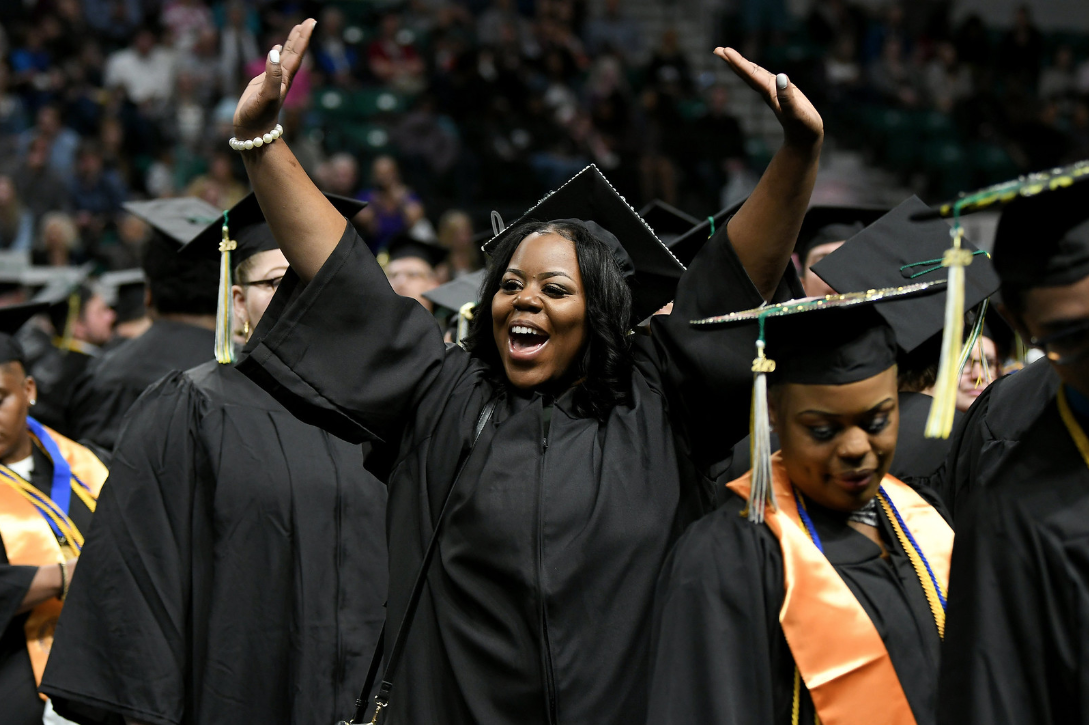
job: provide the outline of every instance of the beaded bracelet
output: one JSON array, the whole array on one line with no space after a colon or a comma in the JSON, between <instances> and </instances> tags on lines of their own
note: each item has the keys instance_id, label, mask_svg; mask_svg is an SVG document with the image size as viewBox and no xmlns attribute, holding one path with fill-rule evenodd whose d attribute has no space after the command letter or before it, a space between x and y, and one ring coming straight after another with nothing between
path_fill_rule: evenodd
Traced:
<instances>
[{"instance_id":1,"label":"beaded bracelet","mask_svg":"<svg viewBox=\"0 0 1089 725\"><path fill-rule=\"evenodd\" d=\"M266 144L270 144L282 136L283 130L282 125L277 124L275 128L262 136L258 136L250 140L241 141L234 137L229 140L229 144L232 149L236 151L250 150L254 148L259 148Z\"/></svg>"}]
</instances>

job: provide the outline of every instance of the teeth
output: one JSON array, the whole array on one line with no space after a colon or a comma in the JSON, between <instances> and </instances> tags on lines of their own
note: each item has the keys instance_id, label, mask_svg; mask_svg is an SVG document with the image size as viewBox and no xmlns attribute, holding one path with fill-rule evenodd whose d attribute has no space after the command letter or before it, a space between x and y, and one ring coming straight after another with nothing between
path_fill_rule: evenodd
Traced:
<instances>
[{"instance_id":1,"label":"teeth","mask_svg":"<svg viewBox=\"0 0 1089 725\"><path fill-rule=\"evenodd\" d=\"M511 332L515 334L522 334L531 335L538 334L537 331L531 328L524 326L515 325L511 327Z\"/></svg>"}]
</instances>

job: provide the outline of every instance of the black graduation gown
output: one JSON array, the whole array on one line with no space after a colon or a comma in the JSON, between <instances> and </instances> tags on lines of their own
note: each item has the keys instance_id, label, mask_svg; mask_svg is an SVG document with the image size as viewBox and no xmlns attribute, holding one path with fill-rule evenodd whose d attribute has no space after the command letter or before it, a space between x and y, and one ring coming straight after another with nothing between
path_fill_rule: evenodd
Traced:
<instances>
[{"instance_id":1,"label":"black graduation gown","mask_svg":"<svg viewBox=\"0 0 1089 725\"><path fill-rule=\"evenodd\" d=\"M120 723L119 715L154 724L236 725L242 722L330 725L353 707L384 617L386 570L384 533L385 487L362 468L362 450L297 420L237 370L212 362L184 373L174 373L153 386L133 408L119 440L109 479L98 502L95 527L88 539L60 623L42 687L60 714L83 723Z\"/></svg>"},{"instance_id":2,"label":"black graduation gown","mask_svg":"<svg viewBox=\"0 0 1089 725\"><path fill-rule=\"evenodd\" d=\"M37 571L37 567L10 565L2 541L0 541L0 623L3 627L3 633L0 637L0 721L5 725L41 725L44 702L39 698L28 651L24 626L29 613L16 614ZM30 483L49 496L52 486L52 463L34 446L32 454L35 466ZM72 494L70 501L68 516L85 537L89 531L92 513L78 496Z\"/></svg>"},{"instance_id":3,"label":"black graduation gown","mask_svg":"<svg viewBox=\"0 0 1089 725\"><path fill-rule=\"evenodd\" d=\"M777 537L764 525L754 525L740 515L747 502L732 492L722 507L689 528L670 555L659 580L653 624L652 669L648 724L728 723L732 725L788 725L791 721L795 664L778 619L784 596L782 552ZM878 516L890 558L884 561L876 544L848 526L844 517L806 502L827 557L872 620L887 649L918 725L935 724L940 648L938 630L918 578L883 513ZM814 723L813 704L803 686L800 723ZM918 491L930 501L936 500L927 491Z\"/></svg>"},{"instance_id":4,"label":"black graduation gown","mask_svg":"<svg viewBox=\"0 0 1089 725\"><path fill-rule=\"evenodd\" d=\"M926 484L939 494L954 520L958 520L971 493L999 469L1001 462L1054 396L1059 388L1059 379L1047 359L1041 359L1019 371L997 380L983 391L954 429L945 463L926 480Z\"/></svg>"},{"instance_id":5,"label":"black graduation gown","mask_svg":"<svg viewBox=\"0 0 1089 725\"><path fill-rule=\"evenodd\" d=\"M924 434L926 421L933 398L924 394L901 391L898 396L900 417L896 453L889 474L903 481L925 478L942 466L950 446L950 441L941 439L927 439ZM734 446L733 458L726 481L732 481L748 472L751 467L750 439L747 437ZM778 436L772 432L771 443L773 452L779 449ZM957 410L954 420L960 421L962 414Z\"/></svg>"},{"instance_id":6,"label":"black graduation gown","mask_svg":"<svg viewBox=\"0 0 1089 725\"><path fill-rule=\"evenodd\" d=\"M309 285L286 277L256 333L252 353L238 364L302 418L352 440L369 440L395 462L388 473L390 578L387 656L436 517L487 400L496 398L495 411L464 465L396 681L388 723L633 723L645 717L650 616L655 577L671 545L684 528L710 506L714 485L696 474L696 462L723 455L747 428L753 352L751 333L694 331L689 319L757 306L762 302L722 230L706 246L681 281L672 316L655 318L651 336L635 335L631 403L616 407L603 422L575 415L568 393L554 401L497 384L484 364L457 346L445 346L435 322L417 302L395 295L365 244L349 226L335 251Z\"/></svg>"},{"instance_id":7,"label":"black graduation gown","mask_svg":"<svg viewBox=\"0 0 1089 725\"><path fill-rule=\"evenodd\" d=\"M33 417L43 424L70 438L74 436L68 420L68 410L71 398L76 382L84 373L95 358L90 354L75 350L64 350L54 345L50 345L39 358L29 365L28 373L34 378L37 388L37 401L33 411Z\"/></svg>"},{"instance_id":8,"label":"black graduation gown","mask_svg":"<svg viewBox=\"0 0 1089 725\"><path fill-rule=\"evenodd\" d=\"M85 439L111 451L116 443L125 413L148 386L172 371L188 370L212 358L214 349L214 331L170 320L158 320L142 335L124 343L97 358L74 386L69 411L69 423L76 439Z\"/></svg>"},{"instance_id":9,"label":"black graduation gown","mask_svg":"<svg viewBox=\"0 0 1089 725\"><path fill-rule=\"evenodd\" d=\"M1064 724L1089 722L1089 588L1089 470L1062 421L1055 402L1050 402L986 481L978 494L971 497L962 511L953 556L939 701L940 722L947 725Z\"/></svg>"}]
</instances>

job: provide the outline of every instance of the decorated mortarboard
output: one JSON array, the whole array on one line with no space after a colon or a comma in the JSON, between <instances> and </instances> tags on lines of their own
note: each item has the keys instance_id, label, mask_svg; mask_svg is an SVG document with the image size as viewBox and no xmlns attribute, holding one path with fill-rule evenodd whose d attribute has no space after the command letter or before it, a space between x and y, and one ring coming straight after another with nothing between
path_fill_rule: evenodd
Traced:
<instances>
[{"instance_id":1,"label":"decorated mortarboard","mask_svg":"<svg viewBox=\"0 0 1089 725\"><path fill-rule=\"evenodd\" d=\"M841 247L812 266L811 270L838 293L853 292L936 280L945 278L942 256L949 243L949 226L944 220L913 221L914 215L929 208L919 198L913 196L847 240ZM878 309L895 331L900 348L906 353L910 353L942 331L944 324L944 295L881 304ZM987 256L965 240L964 245L976 258L966 271L965 307L971 309L983 302L998 289L999 281Z\"/></svg>"},{"instance_id":2,"label":"decorated mortarboard","mask_svg":"<svg viewBox=\"0 0 1089 725\"><path fill-rule=\"evenodd\" d=\"M202 229L181 245L180 253L190 255L220 255L220 279L218 296L215 347L216 360L222 364L232 364L235 360L233 340L233 313L232 272L238 265L258 253L278 248L255 195L252 191L229 210L215 211L211 219L206 219ZM365 202L333 194L324 195L342 215L352 217L366 206Z\"/></svg>"},{"instance_id":3,"label":"decorated mortarboard","mask_svg":"<svg viewBox=\"0 0 1089 725\"><path fill-rule=\"evenodd\" d=\"M16 338L16 334L22 326L28 322L32 317L47 310L48 304L44 302L30 302L20 304L0 307L0 364L10 362L19 362L25 365L25 355L21 345Z\"/></svg>"},{"instance_id":4,"label":"decorated mortarboard","mask_svg":"<svg viewBox=\"0 0 1089 725\"><path fill-rule=\"evenodd\" d=\"M501 229L482 249L489 254L521 224L527 222L572 222L581 223L608 246L632 292L633 324L652 315L674 297L677 284L684 271L684 267L654 233L646 223L616 191L595 165L590 165L546 197L509 227Z\"/></svg>"},{"instance_id":5,"label":"decorated mortarboard","mask_svg":"<svg viewBox=\"0 0 1089 725\"><path fill-rule=\"evenodd\" d=\"M469 323L472 319L474 311L479 302L481 289L486 275L486 270L482 269L452 280L422 294L438 307L452 311L457 317L457 328L455 342L460 343L467 336Z\"/></svg>"},{"instance_id":6,"label":"decorated mortarboard","mask_svg":"<svg viewBox=\"0 0 1089 725\"><path fill-rule=\"evenodd\" d=\"M668 246L673 240L689 231L701 221L697 218L659 199L655 199L640 210L639 213L659 238Z\"/></svg>"},{"instance_id":7,"label":"decorated mortarboard","mask_svg":"<svg viewBox=\"0 0 1089 725\"><path fill-rule=\"evenodd\" d=\"M147 314L145 303L146 277L143 269L138 268L105 273L98 279L107 302L115 309L118 323L128 322L142 318Z\"/></svg>"},{"instance_id":8,"label":"decorated mortarboard","mask_svg":"<svg viewBox=\"0 0 1089 725\"><path fill-rule=\"evenodd\" d=\"M843 242L858 233L889 211L887 208L871 206L820 205L809 208L804 216L795 247L799 262L804 267L809 253L814 247L833 242Z\"/></svg>"},{"instance_id":9,"label":"decorated mortarboard","mask_svg":"<svg viewBox=\"0 0 1089 725\"><path fill-rule=\"evenodd\" d=\"M386 252L386 263L406 258L419 258L432 267L439 265L447 258L450 250L434 241L414 238L410 234L403 232L394 236L387 245Z\"/></svg>"},{"instance_id":10,"label":"decorated mortarboard","mask_svg":"<svg viewBox=\"0 0 1089 725\"><path fill-rule=\"evenodd\" d=\"M876 308L912 297L933 294L945 287L943 280L882 289L797 300L695 321L690 323L698 328L751 325L757 355L753 362L754 382L750 437L752 468L752 484L746 514L753 523L763 522L766 505L776 506L771 480L770 425L767 394L768 376L775 383L794 383L806 385L844 385L864 380L891 368L896 363L898 351L895 332ZM773 359L766 355L768 348L772 350Z\"/></svg>"},{"instance_id":11,"label":"decorated mortarboard","mask_svg":"<svg viewBox=\"0 0 1089 725\"><path fill-rule=\"evenodd\" d=\"M955 396L960 381L955 362L962 357L965 270L973 261L973 254L965 248L960 217L964 214L1005 206L996 233L993 256L994 269L1004 284L1020 287L1064 285L1089 275L1089 185L1080 182L1089 181L1089 161L1082 161L1071 165L1023 177L962 195L957 199L916 215L918 220L940 217L953 218L951 246L943 253L943 263L948 269L949 290L947 296L946 319L938 377L935 387L935 398ZM948 438L954 417L945 404L940 420L935 419L937 399L927 422L927 436Z\"/></svg>"},{"instance_id":12,"label":"decorated mortarboard","mask_svg":"<svg viewBox=\"0 0 1089 725\"><path fill-rule=\"evenodd\" d=\"M670 250L681 263L686 267L690 265L697 254L716 232L724 227L732 216L740 209L746 199L743 199L704 219L668 244Z\"/></svg>"}]
</instances>

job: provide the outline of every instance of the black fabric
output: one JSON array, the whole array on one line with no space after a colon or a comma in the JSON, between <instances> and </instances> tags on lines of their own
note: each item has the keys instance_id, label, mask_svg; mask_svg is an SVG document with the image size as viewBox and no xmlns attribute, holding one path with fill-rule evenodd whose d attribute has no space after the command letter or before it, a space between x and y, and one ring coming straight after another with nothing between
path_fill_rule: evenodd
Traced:
<instances>
[{"instance_id":1,"label":"black fabric","mask_svg":"<svg viewBox=\"0 0 1089 725\"><path fill-rule=\"evenodd\" d=\"M941 266L942 255L952 246L949 224L945 220L914 221L914 216L930 208L914 195L853 236L835 251L812 266L811 270L839 294L900 286L948 278L948 268ZM876 307L895 331L898 343L905 353L910 353L942 332L947 295L942 294L889 302ZM998 289L999 281L990 261L985 255L976 255L965 269L965 310L973 308ZM977 248L965 239L961 246L974 253Z\"/></svg>"},{"instance_id":2,"label":"black fabric","mask_svg":"<svg viewBox=\"0 0 1089 725\"><path fill-rule=\"evenodd\" d=\"M640 210L639 213L655 233L668 247L671 242L693 228L700 220L685 212L659 199L655 199Z\"/></svg>"},{"instance_id":3,"label":"black fabric","mask_svg":"<svg viewBox=\"0 0 1089 725\"><path fill-rule=\"evenodd\" d=\"M424 261L430 266L435 267L445 260L449 253L448 249L434 242L416 239L405 233L400 233L391 240L387 247L388 261L393 261L405 258L418 258Z\"/></svg>"},{"instance_id":4,"label":"black fabric","mask_svg":"<svg viewBox=\"0 0 1089 725\"><path fill-rule=\"evenodd\" d=\"M117 723L121 716L152 724L210 725L246 722L327 725L350 713L382 623L387 578L384 537L385 487L365 472L360 449L300 422L235 369L211 362L184 373L175 373L154 384L133 408L122 434L55 640L43 685L60 714L83 723Z\"/></svg>"},{"instance_id":5,"label":"black fabric","mask_svg":"<svg viewBox=\"0 0 1089 725\"><path fill-rule=\"evenodd\" d=\"M737 725L788 725L792 720L794 662L778 620L784 594L782 553L777 539L765 525L754 525L740 515L747 502L731 492L722 508L691 526L675 547L662 570L658 584L653 623L652 666L648 722L681 725L704 722ZM847 525L846 517L807 502L807 509L824 547L824 553L867 613L884 642L917 724L935 724L940 644L937 628L915 571L882 512L878 524L890 557L883 561L879 546ZM800 723L814 723L813 704L803 686Z\"/></svg>"},{"instance_id":6,"label":"black fabric","mask_svg":"<svg viewBox=\"0 0 1089 725\"><path fill-rule=\"evenodd\" d=\"M278 249L278 245L267 223L262 222L244 227L234 236L237 246L231 254L231 265L236 267L254 255L263 252Z\"/></svg>"},{"instance_id":7,"label":"black fabric","mask_svg":"<svg viewBox=\"0 0 1089 725\"><path fill-rule=\"evenodd\" d=\"M1042 412L1059 387L1058 377L1046 359L1041 359L1020 371L999 379L986 388L954 427L946 460L940 468L928 477L926 484L938 493L955 520L959 519L973 493L1000 469L1005 458Z\"/></svg>"},{"instance_id":8,"label":"black fabric","mask_svg":"<svg viewBox=\"0 0 1089 725\"><path fill-rule=\"evenodd\" d=\"M32 363L28 363L28 374L34 378L37 389L37 401L31 410L32 417L47 426L68 437L75 437L68 420L68 410L75 383L87 369L95 357L76 350L64 350L50 344L45 353Z\"/></svg>"},{"instance_id":9,"label":"black fabric","mask_svg":"<svg viewBox=\"0 0 1089 725\"><path fill-rule=\"evenodd\" d=\"M724 227L743 204L745 200L741 200L727 207L704 219L687 231L667 243L670 250L685 267L689 266L698 253L712 236Z\"/></svg>"},{"instance_id":10,"label":"black fabric","mask_svg":"<svg viewBox=\"0 0 1089 725\"><path fill-rule=\"evenodd\" d=\"M765 324L766 355L777 363L775 370L769 377L770 383L793 383L809 385L842 385L866 379L894 367L897 359L897 343L893 331L872 305L860 305L838 309L816 309L807 312L768 318Z\"/></svg>"},{"instance_id":11,"label":"black fabric","mask_svg":"<svg viewBox=\"0 0 1089 725\"><path fill-rule=\"evenodd\" d=\"M1084 625L1089 617L1089 560L1086 556L1086 543L1089 539L1089 469L1064 425L1053 399L968 503L960 518L952 565L939 701L941 723L951 725L1061 724L1086 722L1089 706L1089 636Z\"/></svg>"},{"instance_id":12,"label":"black fabric","mask_svg":"<svg viewBox=\"0 0 1089 725\"><path fill-rule=\"evenodd\" d=\"M1082 182L1054 191L1046 191L1032 197L1018 197L1003 209L996 232L994 244L994 265L1004 284L1020 288L1068 285L1089 275L1089 219L1086 214L1089 203L1089 183Z\"/></svg>"},{"instance_id":13,"label":"black fabric","mask_svg":"<svg viewBox=\"0 0 1089 725\"><path fill-rule=\"evenodd\" d=\"M795 247L795 251L802 266L806 264L809 253L815 246L831 242L844 241L875 221L887 212L888 208L840 206L813 206L806 212Z\"/></svg>"},{"instance_id":14,"label":"black fabric","mask_svg":"<svg viewBox=\"0 0 1089 725\"><path fill-rule=\"evenodd\" d=\"M954 439L929 439L924 436L925 424L933 398L924 394L902 392L898 393L899 408L899 426L896 451L888 473L894 477L906 482L916 481L929 487L933 484L929 478L942 468ZM726 482L737 479L751 469L750 438L746 437L734 446L732 460L724 476ZM779 450L778 434L771 432L771 452ZM963 414L958 411L954 413L955 425L962 420Z\"/></svg>"},{"instance_id":15,"label":"black fabric","mask_svg":"<svg viewBox=\"0 0 1089 725\"><path fill-rule=\"evenodd\" d=\"M746 430L751 386L751 351L739 345L736 331L695 334L686 321L714 309L743 309L761 303L724 233L711 242L680 283L673 315L655 317L652 336L637 336L630 405L616 408L604 422L573 415L569 393L554 401L494 384L491 371L459 347L445 346L431 317L417 303L393 294L365 244L350 227L317 276L304 287L289 273L254 335L249 355L238 364L298 415L352 440L368 440L393 463L389 470L390 622L399 622L428 537L485 401L497 397L496 410L467 460L395 683L401 693L388 712L388 723L641 723L646 713L648 640L654 580L669 547L684 528L710 507L714 492L699 463L720 459ZM551 408L547 438L543 425Z\"/></svg>"},{"instance_id":16,"label":"black fabric","mask_svg":"<svg viewBox=\"0 0 1089 725\"><path fill-rule=\"evenodd\" d=\"M34 302L0 307L0 364L8 362L19 362L26 365L26 354L16 334L25 323L34 315L46 311L49 305L39 302Z\"/></svg>"},{"instance_id":17,"label":"black fabric","mask_svg":"<svg viewBox=\"0 0 1089 725\"><path fill-rule=\"evenodd\" d=\"M44 702L39 698L29 656L24 626L29 613L16 614L37 571L37 567L10 565L2 541L0 541L0 625L3 633L0 638L0 720L6 725L41 725ZM34 446L32 454L35 465L30 482L48 496L52 487L52 464L46 456ZM90 529L92 513L78 496L73 495L69 507L69 515L76 527L86 536Z\"/></svg>"},{"instance_id":18,"label":"black fabric","mask_svg":"<svg viewBox=\"0 0 1089 725\"><path fill-rule=\"evenodd\" d=\"M124 415L140 395L149 385L171 372L192 368L212 358L214 351L214 331L170 320L158 320L143 335L123 343L96 358L74 386L67 419L76 439L87 439L110 451L115 445Z\"/></svg>"}]
</instances>

